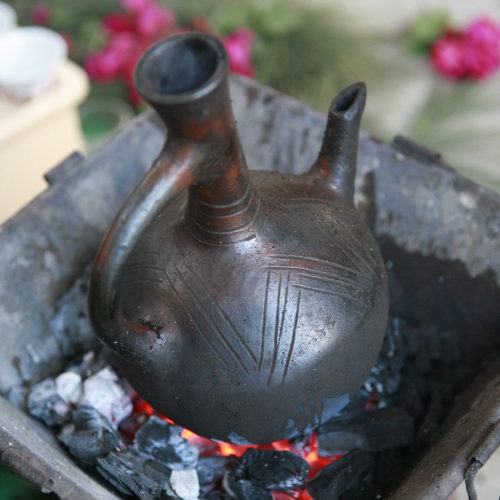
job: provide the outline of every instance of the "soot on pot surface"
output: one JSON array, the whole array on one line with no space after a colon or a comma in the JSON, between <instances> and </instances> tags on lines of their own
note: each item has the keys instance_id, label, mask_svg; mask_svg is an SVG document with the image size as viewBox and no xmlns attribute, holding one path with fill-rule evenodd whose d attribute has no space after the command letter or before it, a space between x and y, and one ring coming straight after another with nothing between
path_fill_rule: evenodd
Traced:
<instances>
[{"instance_id":1,"label":"soot on pot surface","mask_svg":"<svg viewBox=\"0 0 500 500\"><path fill-rule=\"evenodd\" d=\"M83 466L92 468L119 491L142 499L227 500L232 499L287 500L372 499L385 494L417 452L430 441L441 423L447 402L468 376L461 368L461 349L456 335L451 330L441 331L429 325L410 325L399 317L390 317L381 354L363 387L355 394L342 414L324 423L313 433L292 439L256 446L246 446L208 440L180 427L154 411L152 407L139 397L124 378L119 376L106 350L89 351L79 359L70 360L64 371L56 377L47 379L31 387L27 399L28 411L54 429L75 460ZM72 321L82 322L82 313L73 319L67 314L59 326L72 330ZM73 295L85 292L70 290Z\"/></svg>"}]
</instances>

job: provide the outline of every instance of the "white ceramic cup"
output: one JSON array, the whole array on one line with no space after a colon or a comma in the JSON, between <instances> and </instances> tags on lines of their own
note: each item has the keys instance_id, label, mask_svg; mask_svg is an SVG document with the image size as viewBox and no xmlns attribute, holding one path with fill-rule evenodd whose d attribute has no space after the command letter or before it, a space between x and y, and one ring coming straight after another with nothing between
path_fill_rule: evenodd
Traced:
<instances>
[{"instance_id":1,"label":"white ceramic cup","mask_svg":"<svg viewBox=\"0 0 500 500\"><path fill-rule=\"evenodd\" d=\"M59 67L67 55L67 46L63 37L54 31L41 27L22 27L0 34L0 88L9 96L18 100L26 100L34 97L46 88L54 81Z\"/></svg>"},{"instance_id":2,"label":"white ceramic cup","mask_svg":"<svg viewBox=\"0 0 500 500\"><path fill-rule=\"evenodd\" d=\"M14 28L17 24L17 17L16 13L12 7L4 2L0 2L0 34Z\"/></svg>"}]
</instances>

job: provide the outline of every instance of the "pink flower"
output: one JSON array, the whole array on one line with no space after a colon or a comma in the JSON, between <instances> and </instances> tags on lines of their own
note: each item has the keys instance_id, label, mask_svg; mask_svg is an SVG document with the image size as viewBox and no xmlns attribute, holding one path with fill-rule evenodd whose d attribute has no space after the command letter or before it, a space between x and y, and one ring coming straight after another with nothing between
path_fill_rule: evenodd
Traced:
<instances>
[{"instance_id":1,"label":"pink flower","mask_svg":"<svg viewBox=\"0 0 500 500\"><path fill-rule=\"evenodd\" d=\"M121 3L124 9L129 12L134 12L134 13L138 12L142 10L152 3L155 0L121 0Z\"/></svg>"},{"instance_id":2,"label":"pink flower","mask_svg":"<svg viewBox=\"0 0 500 500\"><path fill-rule=\"evenodd\" d=\"M102 25L106 31L113 33L118 33L127 32L133 30L134 26L134 18L128 13L114 12L107 15L102 21Z\"/></svg>"},{"instance_id":3,"label":"pink flower","mask_svg":"<svg viewBox=\"0 0 500 500\"><path fill-rule=\"evenodd\" d=\"M44 26L49 22L50 16L50 10L48 6L42 3L38 3L33 6L30 12L30 16L33 23L37 25Z\"/></svg>"},{"instance_id":4,"label":"pink flower","mask_svg":"<svg viewBox=\"0 0 500 500\"><path fill-rule=\"evenodd\" d=\"M222 41L228 53L230 61L230 70L235 73L250 77L255 77L255 69L252 60L252 49L254 38L254 34L252 30L248 28L239 28L229 35L223 38Z\"/></svg>"},{"instance_id":5,"label":"pink flower","mask_svg":"<svg viewBox=\"0 0 500 500\"><path fill-rule=\"evenodd\" d=\"M136 29L139 34L148 37L157 35L158 33L171 27L176 24L176 15L169 9L156 3L151 2L136 13Z\"/></svg>"},{"instance_id":6,"label":"pink flower","mask_svg":"<svg viewBox=\"0 0 500 500\"><path fill-rule=\"evenodd\" d=\"M431 56L432 62L437 72L452 80L470 78L479 80L487 77L494 73L500 66L500 26L485 18L480 18L470 24L465 31L448 31L431 46Z\"/></svg>"},{"instance_id":7,"label":"pink flower","mask_svg":"<svg viewBox=\"0 0 500 500\"><path fill-rule=\"evenodd\" d=\"M136 45L136 41L132 34L126 33L118 33L113 35L106 47L101 51L88 54L84 63L84 67L92 80L99 81L109 81L114 79L119 76L135 49Z\"/></svg>"},{"instance_id":8,"label":"pink flower","mask_svg":"<svg viewBox=\"0 0 500 500\"><path fill-rule=\"evenodd\" d=\"M489 47L483 47L473 44L469 44L465 46L464 57L464 63L467 68L467 76L474 79L483 79L493 74L500 66L500 50Z\"/></svg>"},{"instance_id":9,"label":"pink flower","mask_svg":"<svg viewBox=\"0 0 500 500\"><path fill-rule=\"evenodd\" d=\"M137 43L137 39L131 33L126 32L114 34L110 39L106 50L113 52L119 59L122 63L128 58L131 51L135 50Z\"/></svg>"},{"instance_id":10,"label":"pink flower","mask_svg":"<svg viewBox=\"0 0 500 500\"><path fill-rule=\"evenodd\" d=\"M84 63L84 68L88 74L91 80L104 82L113 80L119 74L121 67L121 62L117 54L107 50L88 54Z\"/></svg>"},{"instance_id":11,"label":"pink flower","mask_svg":"<svg viewBox=\"0 0 500 500\"><path fill-rule=\"evenodd\" d=\"M464 38L461 32L449 31L442 37L437 40L431 47L431 59L435 69L439 73L453 80L463 78L467 75L467 68L464 59Z\"/></svg>"},{"instance_id":12,"label":"pink flower","mask_svg":"<svg viewBox=\"0 0 500 500\"><path fill-rule=\"evenodd\" d=\"M469 25L465 32L466 45L464 57L465 63L468 68L469 76L476 79L482 79L494 73L500 66L500 26L485 18L480 18Z\"/></svg>"},{"instance_id":13,"label":"pink flower","mask_svg":"<svg viewBox=\"0 0 500 500\"><path fill-rule=\"evenodd\" d=\"M487 18L479 18L471 23L466 29L465 34L467 40L475 44L485 47L499 49L500 47L500 26Z\"/></svg>"}]
</instances>

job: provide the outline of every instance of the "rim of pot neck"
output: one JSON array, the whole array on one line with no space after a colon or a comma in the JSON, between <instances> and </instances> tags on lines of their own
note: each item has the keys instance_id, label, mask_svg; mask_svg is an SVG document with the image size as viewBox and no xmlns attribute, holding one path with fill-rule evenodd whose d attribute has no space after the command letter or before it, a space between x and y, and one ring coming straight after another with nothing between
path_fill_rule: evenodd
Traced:
<instances>
[{"instance_id":1,"label":"rim of pot neck","mask_svg":"<svg viewBox=\"0 0 500 500\"><path fill-rule=\"evenodd\" d=\"M220 85L227 76L228 66L228 56L223 44L214 36L199 32L191 32L171 36L161 41L149 48L141 57L134 70L134 84L137 90L146 101L167 105L174 105L188 103L198 100L208 95Z\"/></svg>"}]
</instances>

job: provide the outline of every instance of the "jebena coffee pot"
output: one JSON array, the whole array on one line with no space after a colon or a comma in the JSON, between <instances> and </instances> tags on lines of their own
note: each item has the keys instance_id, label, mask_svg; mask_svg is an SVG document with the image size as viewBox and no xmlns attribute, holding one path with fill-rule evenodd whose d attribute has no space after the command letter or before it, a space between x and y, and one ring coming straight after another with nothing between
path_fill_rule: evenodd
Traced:
<instances>
[{"instance_id":1,"label":"jebena coffee pot","mask_svg":"<svg viewBox=\"0 0 500 500\"><path fill-rule=\"evenodd\" d=\"M137 90L154 108L167 127L168 137L156 161L123 205L100 246L93 269L89 299L91 319L98 336L117 354L117 362L137 392L158 411L201 436L237 443L265 443L304 433L339 412L362 384L376 360L384 334L388 310L388 293L386 272L374 238L354 208L353 195L359 127L366 96L364 83L353 84L338 95L331 104L324 138L318 158L306 174L294 175L248 170L236 128L228 91L228 57L222 44L213 36L192 32L170 37L147 50L134 71Z\"/></svg>"}]
</instances>

